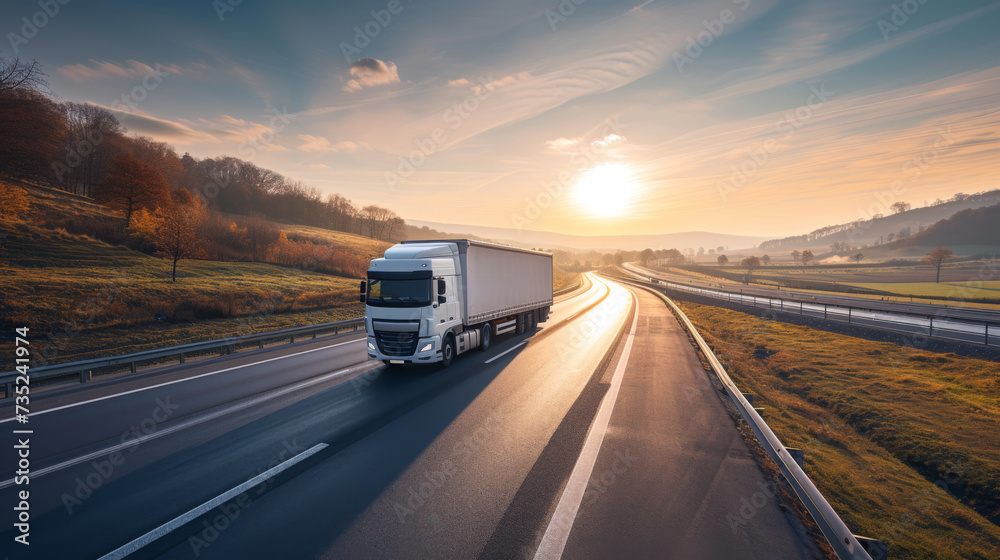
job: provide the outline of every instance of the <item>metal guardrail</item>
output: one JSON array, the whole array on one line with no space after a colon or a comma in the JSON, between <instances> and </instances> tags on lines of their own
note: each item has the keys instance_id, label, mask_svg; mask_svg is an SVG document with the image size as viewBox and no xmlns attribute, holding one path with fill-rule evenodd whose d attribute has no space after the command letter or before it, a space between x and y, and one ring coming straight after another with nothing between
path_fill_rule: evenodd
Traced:
<instances>
[{"instance_id":1,"label":"metal guardrail","mask_svg":"<svg viewBox=\"0 0 1000 560\"><path fill-rule=\"evenodd\" d=\"M128 365L132 373L136 372L139 363L176 357L181 365L185 363L185 355L202 353L213 350L219 350L224 355L236 352L238 348L256 344L258 348L264 348L265 343L288 339L290 344L297 338L308 337L315 338L319 332L332 332L336 334L343 330L355 331L365 326L364 318L358 318L342 321L295 327L262 333L209 341L139 352L108 358L98 358L48 366L34 367L29 370L30 380L51 379L79 374L79 381L83 383L91 379L94 370ZM13 396L13 386L19 373L15 370L0 374L0 383L5 389L5 399Z\"/></svg>"},{"instance_id":2,"label":"metal guardrail","mask_svg":"<svg viewBox=\"0 0 1000 560\"><path fill-rule=\"evenodd\" d=\"M813 303L783 298L730 292L719 289L703 288L650 277L627 269L621 269L641 281L671 289L735 303L827 320L933 338L970 343L991 347L1000 347L1000 324L985 321L971 321L918 313L891 311L848 305L821 303Z\"/></svg>"},{"instance_id":3,"label":"metal guardrail","mask_svg":"<svg viewBox=\"0 0 1000 560\"><path fill-rule=\"evenodd\" d=\"M799 465L732 380L712 350L685 314L668 298L649 283L620 279L616 279L651 289L659 297L670 307L696 342L725 388L729 396L765 450L778 466L788 483L805 506L836 553L841 560L873 560L869 554L822 495Z\"/></svg>"}]
</instances>

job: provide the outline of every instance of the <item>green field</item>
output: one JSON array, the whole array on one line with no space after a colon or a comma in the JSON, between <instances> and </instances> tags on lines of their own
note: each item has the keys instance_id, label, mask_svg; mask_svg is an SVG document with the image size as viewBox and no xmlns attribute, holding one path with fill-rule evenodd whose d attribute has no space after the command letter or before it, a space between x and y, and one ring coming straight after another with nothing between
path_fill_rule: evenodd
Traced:
<instances>
[{"instance_id":1,"label":"green field","mask_svg":"<svg viewBox=\"0 0 1000 560\"><path fill-rule=\"evenodd\" d=\"M882 291L904 296L911 296L974 299L1000 299L1000 280L984 281L948 282L937 283L931 282L884 282L850 283L848 285Z\"/></svg>"},{"instance_id":2,"label":"green field","mask_svg":"<svg viewBox=\"0 0 1000 560\"><path fill-rule=\"evenodd\" d=\"M1000 559L1000 447L996 443L1000 427L1000 363L931 352L841 335L774 321L716 307L679 302L721 360L741 390L755 395L755 405L764 408L764 418L786 446L805 449L805 470L854 533L880 539L890 544L890 559Z\"/></svg>"}]
</instances>

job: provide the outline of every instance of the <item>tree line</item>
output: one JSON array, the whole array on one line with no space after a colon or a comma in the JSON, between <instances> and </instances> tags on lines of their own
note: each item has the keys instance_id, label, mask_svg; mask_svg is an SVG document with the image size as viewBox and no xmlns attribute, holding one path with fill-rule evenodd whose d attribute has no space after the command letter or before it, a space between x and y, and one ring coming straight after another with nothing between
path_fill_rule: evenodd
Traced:
<instances>
[{"instance_id":1,"label":"tree line","mask_svg":"<svg viewBox=\"0 0 1000 560\"><path fill-rule=\"evenodd\" d=\"M314 226L366 236L385 241L397 241L403 234L404 221L391 210L374 205L359 207L338 193L324 196L319 190L239 158L227 156L197 159L188 154L179 157L173 146L147 137L129 134L111 110L94 104L62 101L44 92L48 87L37 63L26 64L14 59L0 58L0 176L46 186L93 199L117 212L123 219L121 231L147 250L169 253L176 260L202 255L211 258L248 252L254 260L283 260L275 254L282 235L268 221ZM167 232L172 228L173 247L166 248ZM178 248L183 239L189 249ZM304 243L285 238L285 243ZM233 232L243 232L238 240Z\"/></svg>"}]
</instances>

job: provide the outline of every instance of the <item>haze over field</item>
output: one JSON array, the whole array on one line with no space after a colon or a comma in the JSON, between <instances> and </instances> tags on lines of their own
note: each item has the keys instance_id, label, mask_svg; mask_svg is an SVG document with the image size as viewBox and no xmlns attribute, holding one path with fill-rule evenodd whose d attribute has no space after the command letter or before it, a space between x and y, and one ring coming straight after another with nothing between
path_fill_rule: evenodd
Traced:
<instances>
[{"instance_id":1,"label":"haze over field","mask_svg":"<svg viewBox=\"0 0 1000 560\"><path fill-rule=\"evenodd\" d=\"M48 73L51 90L63 98L111 107L129 131L169 142L198 158L232 154L365 205L383 205L405 218L582 235L639 235L699 231L767 237L799 234L820 226L871 217L899 199L920 207L926 201L995 188L1000 151L998 3L983 1L878 2L784 2L761 0L585 2L552 2L399 2L282 4L225 2L124 7L102 2L64 5L37 30L24 24L39 7L34 3L3 3L4 55L37 60Z\"/></svg>"}]
</instances>

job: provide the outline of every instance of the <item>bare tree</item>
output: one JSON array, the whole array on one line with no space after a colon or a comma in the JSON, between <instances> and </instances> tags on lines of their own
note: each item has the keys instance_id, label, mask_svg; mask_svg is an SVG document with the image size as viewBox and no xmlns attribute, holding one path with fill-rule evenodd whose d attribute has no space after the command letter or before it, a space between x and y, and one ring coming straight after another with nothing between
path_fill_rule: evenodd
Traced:
<instances>
[{"instance_id":1,"label":"bare tree","mask_svg":"<svg viewBox=\"0 0 1000 560\"><path fill-rule=\"evenodd\" d=\"M17 58L6 58L0 57L0 92L16 89L28 89L38 91L49 90L45 75L37 61L33 61L29 64L22 62Z\"/></svg>"},{"instance_id":2,"label":"bare tree","mask_svg":"<svg viewBox=\"0 0 1000 560\"><path fill-rule=\"evenodd\" d=\"M748 256L742 260L740 264L746 271L744 278L744 283L749 284L752 280L753 271L761 266L761 260L755 256Z\"/></svg>"},{"instance_id":3,"label":"bare tree","mask_svg":"<svg viewBox=\"0 0 1000 560\"><path fill-rule=\"evenodd\" d=\"M948 261L954 258L954 254L950 248L942 246L929 252L927 256L924 257L923 262L930 264L936 267L936 283L939 283L940 279L940 271L943 264Z\"/></svg>"},{"instance_id":4,"label":"bare tree","mask_svg":"<svg viewBox=\"0 0 1000 560\"><path fill-rule=\"evenodd\" d=\"M905 212L911 209L911 205L912 204L900 201L892 204L889 208L895 213L900 213Z\"/></svg>"}]
</instances>

